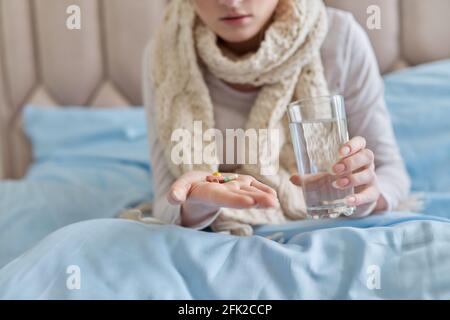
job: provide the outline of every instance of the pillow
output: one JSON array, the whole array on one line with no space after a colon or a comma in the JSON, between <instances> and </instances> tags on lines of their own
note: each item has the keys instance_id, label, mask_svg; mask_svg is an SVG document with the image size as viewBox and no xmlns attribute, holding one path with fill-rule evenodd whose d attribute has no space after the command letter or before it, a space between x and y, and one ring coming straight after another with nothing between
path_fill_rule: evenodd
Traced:
<instances>
[{"instance_id":1,"label":"pillow","mask_svg":"<svg viewBox=\"0 0 450 320\"><path fill-rule=\"evenodd\" d=\"M386 99L390 112L398 142L408 170L412 179L412 191L443 192L450 192L450 66L450 59L437 62L423 65L387 75L385 79Z\"/></svg>"},{"instance_id":2,"label":"pillow","mask_svg":"<svg viewBox=\"0 0 450 320\"><path fill-rule=\"evenodd\" d=\"M28 105L24 111L24 129L32 144L32 152L34 161L38 162L50 159L91 158L130 161L134 161L149 165L149 155L147 143L146 122L145 111L141 108L97 109L78 107L52 108L41 108Z\"/></svg>"}]
</instances>

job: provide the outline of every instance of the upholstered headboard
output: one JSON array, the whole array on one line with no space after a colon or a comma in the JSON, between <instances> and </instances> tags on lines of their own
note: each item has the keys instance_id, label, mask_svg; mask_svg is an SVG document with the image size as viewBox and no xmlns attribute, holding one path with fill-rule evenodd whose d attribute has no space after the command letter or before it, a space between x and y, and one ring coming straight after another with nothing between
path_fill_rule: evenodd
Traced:
<instances>
[{"instance_id":1,"label":"upholstered headboard","mask_svg":"<svg viewBox=\"0 0 450 320\"><path fill-rule=\"evenodd\" d=\"M21 131L21 111L26 103L53 106L82 105L97 107L141 105L140 67L143 50L156 28L161 18L165 0L0 0L0 177L18 178L23 175L30 161L28 144ZM381 29L367 30L374 46L383 73L402 67L450 57L450 0L327 0L328 5L351 11L364 27L371 14L376 14L376 8L380 9ZM81 9L81 30L66 29L67 8L71 5L78 5ZM366 9L375 4L375 11Z\"/></svg>"}]
</instances>

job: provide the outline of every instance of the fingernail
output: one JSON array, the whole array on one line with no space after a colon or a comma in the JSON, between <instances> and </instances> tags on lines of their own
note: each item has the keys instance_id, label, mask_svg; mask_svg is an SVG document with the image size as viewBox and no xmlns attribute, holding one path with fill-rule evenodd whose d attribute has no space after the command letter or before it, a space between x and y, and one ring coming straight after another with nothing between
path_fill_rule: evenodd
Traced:
<instances>
[{"instance_id":1,"label":"fingernail","mask_svg":"<svg viewBox=\"0 0 450 320\"><path fill-rule=\"evenodd\" d=\"M340 151L341 155L345 156L349 154L350 154L351 150L350 147L346 146L344 146Z\"/></svg>"},{"instance_id":2,"label":"fingernail","mask_svg":"<svg viewBox=\"0 0 450 320\"><path fill-rule=\"evenodd\" d=\"M348 178L345 178L337 180L332 183L333 187L338 188L338 189L346 186L350 183L350 180Z\"/></svg>"},{"instance_id":3,"label":"fingernail","mask_svg":"<svg viewBox=\"0 0 450 320\"><path fill-rule=\"evenodd\" d=\"M355 204L356 202L356 197L354 196L350 196L346 198L347 205L348 204Z\"/></svg>"},{"instance_id":4,"label":"fingernail","mask_svg":"<svg viewBox=\"0 0 450 320\"><path fill-rule=\"evenodd\" d=\"M339 164L335 165L333 169L335 173L341 173L345 171L345 165L343 164Z\"/></svg>"}]
</instances>

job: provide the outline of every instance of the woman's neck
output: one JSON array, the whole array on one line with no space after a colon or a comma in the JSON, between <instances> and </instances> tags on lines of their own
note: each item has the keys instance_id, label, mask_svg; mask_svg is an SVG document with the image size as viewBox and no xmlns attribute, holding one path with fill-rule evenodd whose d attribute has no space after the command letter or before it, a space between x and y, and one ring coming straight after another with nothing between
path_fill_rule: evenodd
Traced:
<instances>
[{"instance_id":1,"label":"woman's neck","mask_svg":"<svg viewBox=\"0 0 450 320\"><path fill-rule=\"evenodd\" d=\"M264 32L260 32L252 38L242 42L228 42L220 38L219 39L219 46L223 47L230 51L234 54L238 56L242 56L247 54L250 53L256 52L259 48L261 43L264 36Z\"/></svg>"},{"instance_id":2,"label":"woman's neck","mask_svg":"<svg viewBox=\"0 0 450 320\"><path fill-rule=\"evenodd\" d=\"M274 19L272 17L261 30L260 32L250 39L243 42L227 42L220 38L218 39L219 43L218 44L224 48L230 51L234 54L238 56L243 56L243 55L256 52L259 48L264 38L266 31ZM241 91L245 92L254 91L259 88L251 85L241 84L235 84L226 82L226 84L232 88Z\"/></svg>"}]
</instances>

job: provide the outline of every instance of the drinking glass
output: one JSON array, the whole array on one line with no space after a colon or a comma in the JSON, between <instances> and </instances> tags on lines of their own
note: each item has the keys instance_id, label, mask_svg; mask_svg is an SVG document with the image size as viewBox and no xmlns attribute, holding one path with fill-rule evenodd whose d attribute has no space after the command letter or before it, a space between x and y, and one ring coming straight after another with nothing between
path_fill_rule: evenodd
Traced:
<instances>
[{"instance_id":1,"label":"drinking glass","mask_svg":"<svg viewBox=\"0 0 450 320\"><path fill-rule=\"evenodd\" d=\"M288 106L289 126L299 174L308 217L316 219L325 218L335 218L341 215L350 216L355 212L355 206L347 206L344 200L346 196L353 194L353 188L342 190L336 188L331 184L340 177L333 173L332 168L340 159L339 150L349 139L344 100L341 95L330 95L332 96L314 97L293 102Z\"/></svg>"}]
</instances>

